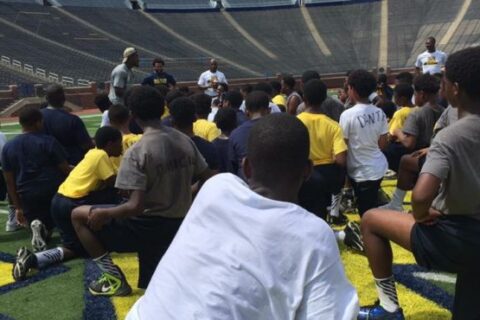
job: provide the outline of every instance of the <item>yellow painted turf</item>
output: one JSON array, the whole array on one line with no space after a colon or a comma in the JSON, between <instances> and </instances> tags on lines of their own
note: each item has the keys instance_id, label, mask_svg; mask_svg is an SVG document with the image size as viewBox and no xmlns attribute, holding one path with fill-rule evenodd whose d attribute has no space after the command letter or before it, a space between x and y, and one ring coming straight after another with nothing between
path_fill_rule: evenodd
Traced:
<instances>
[{"instance_id":1,"label":"yellow painted turf","mask_svg":"<svg viewBox=\"0 0 480 320\"><path fill-rule=\"evenodd\" d=\"M14 280L12 276L12 265L13 264L0 261L0 287L14 282Z\"/></svg>"}]
</instances>

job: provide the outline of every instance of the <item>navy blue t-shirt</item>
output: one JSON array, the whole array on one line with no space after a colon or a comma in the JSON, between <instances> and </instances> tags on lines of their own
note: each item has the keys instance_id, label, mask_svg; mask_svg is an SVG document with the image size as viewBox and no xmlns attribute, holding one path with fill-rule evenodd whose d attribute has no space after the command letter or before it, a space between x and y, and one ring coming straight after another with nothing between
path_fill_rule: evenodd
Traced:
<instances>
[{"instance_id":1,"label":"navy blue t-shirt","mask_svg":"<svg viewBox=\"0 0 480 320\"><path fill-rule=\"evenodd\" d=\"M249 120L247 116L242 110L238 109L236 111L237 127L238 127L244 123Z\"/></svg>"},{"instance_id":2,"label":"navy blue t-shirt","mask_svg":"<svg viewBox=\"0 0 480 320\"><path fill-rule=\"evenodd\" d=\"M77 116L61 109L53 109L47 108L41 110L43 116L44 132L49 135L54 136L64 148L67 153L67 160L69 164L75 165L82 160L86 152L81 146L91 143L91 139L82 120Z\"/></svg>"},{"instance_id":3,"label":"navy blue t-shirt","mask_svg":"<svg viewBox=\"0 0 480 320\"><path fill-rule=\"evenodd\" d=\"M42 133L25 133L19 135L12 140L6 143L2 151L2 163L4 171L13 172L16 180L17 192L20 194L34 191L38 194L40 190L46 194L51 194L56 192L60 184L64 179L63 175L58 168L58 165L65 161L67 155L65 151L58 141L52 136Z\"/></svg>"},{"instance_id":4,"label":"navy blue t-shirt","mask_svg":"<svg viewBox=\"0 0 480 320\"><path fill-rule=\"evenodd\" d=\"M207 163L209 168L212 170L218 170L219 166L218 158L216 150L213 144L210 142L202 138L197 136L196 136L191 137L191 138L199 151L205 159Z\"/></svg>"},{"instance_id":5,"label":"navy blue t-shirt","mask_svg":"<svg viewBox=\"0 0 480 320\"><path fill-rule=\"evenodd\" d=\"M249 134L251 129L258 119L253 120L249 120L245 122L240 126L235 129L231 134L229 138L228 160L231 166L231 172L242 178L244 177L241 171L241 164L244 157L246 157L247 151L247 143Z\"/></svg>"},{"instance_id":6,"label":"navy blue t-shirt","mask_svg":"<svg viewBox=\"0 0 480 320\"><path fill-rule=\"evenodd\" d=\"M228 160L229 140L227 139L215 138L212 142L216 149L219 162L219 172L223 173L224 172L229 172L231 171L230 164Z\"/></svg>"},{"instance_id":7,"label":"navy blue t-shirt","mask_svg":"<svg viewBox=\"0 0 480 320\"><path fill-rule=\"evenodd\" d=\"M159 72L161 73L153 72L145 78L142 82L142 85L146 85L153 86L153 87L162 85L167 86L169 85L174 86L176 85L176 81L173 76L165 72Z\"/></svg>"}]
</instances>

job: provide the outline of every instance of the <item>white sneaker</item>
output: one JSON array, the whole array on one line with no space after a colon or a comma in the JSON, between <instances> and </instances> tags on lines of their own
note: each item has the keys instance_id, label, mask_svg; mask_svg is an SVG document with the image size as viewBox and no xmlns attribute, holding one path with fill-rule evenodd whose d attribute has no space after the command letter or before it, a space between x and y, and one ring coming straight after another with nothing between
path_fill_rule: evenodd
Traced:
<instances>
[{"instance_id":1,"label":"white sneaker","mask_svg":"<svg viewBox=\"0 0 480 320\"><path fill-rule=\"evenodd\" d=\"M32 232L32 242L31 240L33 250L34 252L38 252L46 250L47 246L46 242L47 232L46 228L43 223L39 220L38 219L33 221L32 221L30 225Z\"/></svg>"},{"instance_id":2,"label":"white sneaker","mask_svg":"<svg viewBox=\"0 0 480 320\"><path fill-rule=\"evenodd\" d=\"M21 227L18 223L15 215L15 211L10 209L9 210L8 219L7 219L5 228L6 232L13 232L18 230L22 228Z\"/></svg>"}]
</instances>

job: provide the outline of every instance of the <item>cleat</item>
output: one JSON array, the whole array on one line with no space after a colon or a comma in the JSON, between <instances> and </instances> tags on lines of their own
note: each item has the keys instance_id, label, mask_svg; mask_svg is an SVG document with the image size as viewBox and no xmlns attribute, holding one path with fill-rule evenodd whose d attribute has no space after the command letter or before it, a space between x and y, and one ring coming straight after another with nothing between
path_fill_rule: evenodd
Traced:
<instances>
[{"instance_id":1,"label":"cleat","mask_svg":"<svg viewBox=\"0 0 480 320\"><path fill-rule=\"evenodd\" d=\"M32 221L30 226L32 231L32 238L31 242L32 246L34 252L38 252L43 251L47 249L46 238L47 240L48 233L45 226L44 225L40 220L36 219L36 220Z\"/></svg>"},{"instance_id":2,"label":"cleat","mask_svg":"<svg viewBox=\"0 0 480 320\"><path fill-rule=\"evenodd\" d=\"M27 274L30 269L37 266L37 260L35 255L25 247L21 247L17 252L16 260L13 267L12 274L15 281L20 281L25 280Z\"/></svg>"},{"instance_id":3,"label":"cleat","mask_svg":"<svg viewBox=\"0 0 480 320\"><path fill-rule=\"evenodd\" d=\"M99 296L126 296L130 294L132 290L127 281L121 270L117 267L120 272L121 276L120 278L108 273L103 273L100 278L91 282L89 286L89 290L92 295Z\"/></svg>"},{"instance_id":4,"label":"cleat","mask_svg":"<svg viewBox=\"0 0 480 320\"><path fill-rule=\"evenodd\" d=\"M331 225L344 225L348 223L348 217L341 213L340 213L338 217L327 215L327 222Z\"/></svg>"},{"instance_id":5,"label":"cleat","mask_svg":"<svg viewBox=\"0 0 480 320\"><path fill-rule=\"evenodd\" d=\"M21 226L19 225L15 215L15 210L13 207L9 207L8 214L8 218L6 222L6 226L5 228L6 232L13 232L18 230L21 229Z\"/></svg>"},{"instance_id":6,"label":"cleat","mask_svg":"<svg viewBox=\"0 0 480 320\"><path fill-rule=\"evenodd\" d=\"M375 305L373 306L361 307L358 315L357 320L404 320L405 318L403 312L401 308L394 312L389 312L379 305Z\"/></svg>"},{"instance_id":7,"label":"cleat","mask_svg":"<svg viewBox=\"0 0 480 320\"><path fill-rule=\"evenodd\" d=\"M344 230L345 234L344 244L351 249L356 250L354 251L364 252L364 247L363 243L359 224L355 222L348 222L347 225Z\"/></svg>"}]
</instances>

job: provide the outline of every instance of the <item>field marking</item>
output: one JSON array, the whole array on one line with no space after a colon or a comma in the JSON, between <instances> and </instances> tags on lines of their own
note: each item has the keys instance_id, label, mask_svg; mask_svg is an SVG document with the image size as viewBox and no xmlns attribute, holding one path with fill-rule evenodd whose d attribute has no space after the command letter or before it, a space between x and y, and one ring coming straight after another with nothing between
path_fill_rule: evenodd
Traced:
<instances>
[{"instance_id":1,"label":"field marking","mask_svg":"<svg viewBox=\"0 0 480 320\"><path fill-rule=\"evenodd\" d=\"M447 31L443 37L442 38L439 44L444 45L448 44L451 39L458 28L460 24L463 20L472 2L472 0L465 0L456 17L452 23L450 25Z\"/></svg>"},{"instance_id":2,"label":"field marking","mask_svg":"<svg viewBox=\"0 0 480 320\"><path fill-rule=\"evenodd\" d=\"M378 67L387 68L388 58L388 14L389 16L388 7L388 0L383 0L381 3L380 31L380 37L378 61Z\"/></svg>"},{"instance_id":3,"label":"field marking","mask_svg":"<svg viewBox=\"0 0 480 320\"><path fill-rule=\"evenodd\" d=\"M278 56L272 52L264 46L258 41L235 20L227 11L223 10L222 9L222 14L226 19L244 38L270 58L273 59L278 60Z\"/></svg>"},{"instance_id":4,"label":"field marking","mask_svg":"<svg viewBox=\"0 0 480 320\"><path fill-rule=\"evenodd\" d=\"M182 41L200 51L208 55L212 58L216 57L233 66L239 69L249 73L255 76L263 76L262 74L251 69L241 65L231 60L209 50L188 39L157 19L150 14L144 11L140 11L144 16L155 24L160 28L173 36L181 41Z\"/></svg>"},{"instance_id":5,"label":"field marking","mask_svg":"<svg viewBox=\"0 0 480 320\"><path fill-rule=\"evenodd\" d=\"M301 12L305 22L315 42L322 53L323 55L327 56L331 56L332 54L330 50L321 36L317 29L307 8L303 6L299 8Z\"/></svg>"},{"instance_id":6,"label":"field marking","mask_svg":"<svg viewBox=\"0 0 480 320\"><path fill-rule=\"evenodd\" d=\"M455 284L456 282L456 278L452 276L443 274L427 272L414 272L413 275L418 278L424 279L425 280L429 280L442 282L451 284Z\"/></svg>"}]
</instances>

